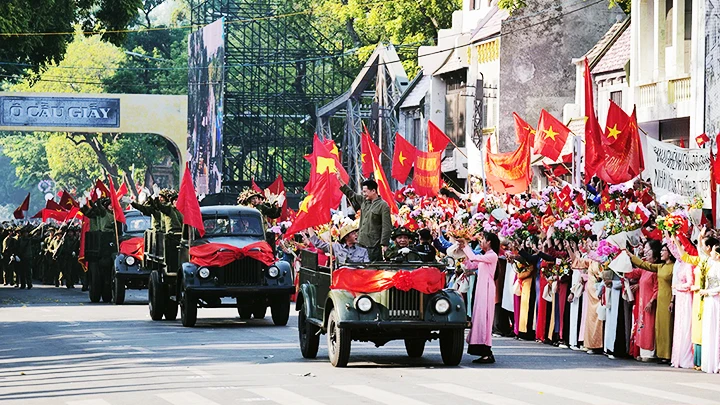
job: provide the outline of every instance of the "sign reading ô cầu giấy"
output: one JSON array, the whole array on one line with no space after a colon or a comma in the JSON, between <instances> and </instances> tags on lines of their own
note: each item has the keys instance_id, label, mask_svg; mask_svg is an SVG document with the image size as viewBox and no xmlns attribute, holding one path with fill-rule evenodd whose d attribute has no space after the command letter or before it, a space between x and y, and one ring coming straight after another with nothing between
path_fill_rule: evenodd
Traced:
<instances>
[{"instance_id":1,"label":"sign reading \u00f4 c\u1ea7u gi\u1ea5y","mask_svg":"<svg viewBox=\"0 0 720 405\"><path fill-rule=\"evenodd\" d=\"M93 98L59 97L13 96L9 97L0 97L0 126L37 126L60 127L120 127L120 100L116 98Z\"/></svg>"}]
</instances>

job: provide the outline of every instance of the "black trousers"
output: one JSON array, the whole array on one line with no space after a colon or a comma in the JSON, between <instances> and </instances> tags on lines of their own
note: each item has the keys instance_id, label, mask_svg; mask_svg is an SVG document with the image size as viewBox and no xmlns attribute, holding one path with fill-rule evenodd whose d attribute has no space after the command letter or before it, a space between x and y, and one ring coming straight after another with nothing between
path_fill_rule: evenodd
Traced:
<instances>
[{"instance_id":1,"label":"black trousers","mask_svg":"<svg viewBox=\"0 0 720 405\"><path fill-rule=\"evenodd\" d=\"M18 279L18 283L19 283L21 287L32 287L32 283L31 268L29 262L20 261L14 264L16 274Z\"/></svg>"},{"instance_id":2,"label":"black trousers","mask_svg":"<svg viewBox=\"0 0 720 405\"><path fill-rule=\"evenodd\" d=\"M372 262L379 261L383 261L383 257L382 250L381 246L377 246L373 247L366 247L368 254L369 260Z\"/></svg>"}]
</instances>

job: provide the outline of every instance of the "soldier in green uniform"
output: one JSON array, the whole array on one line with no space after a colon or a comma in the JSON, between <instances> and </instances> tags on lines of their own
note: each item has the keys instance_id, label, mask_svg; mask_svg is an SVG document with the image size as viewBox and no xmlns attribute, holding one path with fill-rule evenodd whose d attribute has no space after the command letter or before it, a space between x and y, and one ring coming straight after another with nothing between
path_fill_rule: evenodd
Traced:
<instances>
[{"instance_id":1,"label":"soldier in green uniform","mask_svg":"<svg viewBox=\"0 0 720 405\"><path fill-rule=\"evenodd\" d=\"M106 197L98 199L95 203L88 199L88 204L82 207L80 210L90 221L90 231L115 232L114 214L109 210L110 203L110 199Z\"/></svg>"},{"instance_id":2,"label":"soldier in green uniform","mask_svg":"<svg viewBox=\"0 0 720 405\"><path fill-rule=\"evenodd\" d=\"M282 208L281 209L282 202L278 201L271 204L265 201L265 196L261 193L251 189L246 189L238 195L238 205L243 205L255 208L267 219L276 219L281 216Z\"/></svg>"},{"instance_id":3,"label":"soldier in green uniform","mask_svg":"<svg viewBox=\"0 0 720 405\"><path fill-rule=\"evenodd\" d=\"M392 221L388 204L378 195L378 184L373 180L367 180L362 183L362 195L357 194L344 183L339 173L335 173L341 185L341 190L353 206L356 211L360 210L359 236L358 240L359 244L367 249L370 261L379 261L383 260L383 253L389 245L392 228Z\"/></svg>"},{"instance_id":4,"label":"soldier in green uniform","mask_svg":"<svg viewBox=\"0 0 720 405\"><path fill-rule=\"evenodd\" d=\"M30 289L33 287L32 280L32 252L31 241L28 227L22 227L17 237L17 242L14 253L15 257L15 263L16 273L19 279L20 289Z\"/></svg>"},{"instance_id":5,"label":"soldier in green uniform","mask_svg":"<svg viewBox=\"0 0 720 405\"><path fill-rule=\"evenodd\" d=\"M14 279L11 268L9 262L9 257L5 256L3 247L5 239L11 234L12 230L11 225L7 222L2 224L0 228L0 271L0 275L4 280L4 285L14 285Z\"/></svg>"},{"instance_id":6,"label":"soldier in green uniform","mask_svg":"<svg viewBox=\"0 0 720 405\"><path fill-rule=\"evenodd\" d=\"M391 237L393 241L393 245L386 250L385 254L385 258L387 261L400 262L409 262L422 261L421 257L415 250L410 247L411 243L415 237L415 234L404 227L400 227L393 230Z\"/></svg>"},{"instance_id":7,"label":"soldier in green uniform","mask_svg":"<svg viewBox=\"0 0 720 405\"><path fill-rule=\"evenodd\" d=\"M175 206L178 196L177 190L164 189L159 193L159 197L155 204L157 208L161 213L162 228L165 235L165 261L168 271L172 272L177 271L179 265L177 253L182 234L183 216Z\"/></svg>"},{"instance_id":8,"label":"soldier in green uniform","mask_svg":"<svg viewBox=\"0 0 720 405\"><path fill-rule=\"evenodd\" d=\"M17 230L13 228L10 228L2 242L2 252L3 260L6 270L6 275L5 277L6 283L9 279L9 284L14 285L14 287L18 287L17 281L17 277L14 277L15 267L15 259L14 255L17 242L16 236Z\"/></svg>"},{"instance_id":9,"label":"soldier in green uniform","mask_svg":"<svg viewBox=\"0 0 720 405\"><path fill-rule=\"evenodd\" d=\"M159 197L160 201L159 201L150 197L142 204L135 202L131 202L131 206L135 209L141 212L142 214L151 218L151 229L155 231L162 231L162 213L160 212L158 204L162 203L166 203L164 197Z\"/></svg>"}]
</instances>

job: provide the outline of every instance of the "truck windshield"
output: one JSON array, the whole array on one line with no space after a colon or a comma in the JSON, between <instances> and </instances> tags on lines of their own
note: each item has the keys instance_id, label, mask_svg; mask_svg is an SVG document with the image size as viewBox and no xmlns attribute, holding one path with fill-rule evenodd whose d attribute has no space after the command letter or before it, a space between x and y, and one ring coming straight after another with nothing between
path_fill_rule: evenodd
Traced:
<instances>
[{"instance_id":1,"label":"truck windshield","mask_svg":"<svg viewBox=\"0 0 720 405\"><path fill-rule=\"evenodd\" d=\"M151 218L144 216L138 216L136 217L128 217L125 226L125 232L132 233L137 233L142 232L150 228L151 222Z\"/></svg>"},{"instance_id":2,"label":"truck windshield","mask_svg":"<svg viewBox=\"0 0 720 405\"><path fill-rule=\"evenodd\" d=\"M211 235L215 236L220 235L264 236L264 231L261 220L259 216L243 215L230 217L207 217L203 219L206 235Z\"/></svg>"}]
</instances>

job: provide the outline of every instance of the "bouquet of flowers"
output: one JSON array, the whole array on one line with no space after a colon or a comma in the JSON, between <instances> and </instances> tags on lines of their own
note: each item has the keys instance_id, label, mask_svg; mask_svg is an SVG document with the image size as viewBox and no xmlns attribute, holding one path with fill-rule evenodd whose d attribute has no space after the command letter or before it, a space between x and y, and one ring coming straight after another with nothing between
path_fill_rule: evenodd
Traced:
<instances>
[{"instance_id":1,"label":"bouquet of flowers","mask_svg":"<svg viewBox=\"0 0 720 405\"><path fill-rule=\"evenodd\" d=\"M676 211L675 213L668 215L664 217L657 217L656 222L657 228L662 231L666 231L672 235L675 235L679 232L684 234L689 231L689 226L687 218L682 215Z\"/></svg>"}]
</instances>

